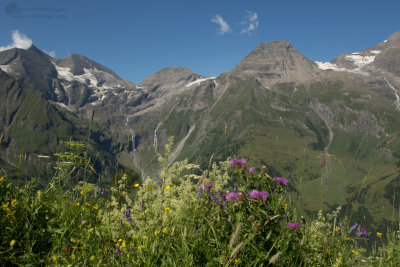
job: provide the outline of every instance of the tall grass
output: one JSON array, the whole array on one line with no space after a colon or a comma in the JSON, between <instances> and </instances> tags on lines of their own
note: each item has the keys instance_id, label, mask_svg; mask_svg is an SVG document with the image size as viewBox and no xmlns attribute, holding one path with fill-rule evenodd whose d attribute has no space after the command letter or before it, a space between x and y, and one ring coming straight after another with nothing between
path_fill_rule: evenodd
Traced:
<instances>
[{"instance_id":1,"label":"tall grass","mask_svg":"<svg viewBox=\"0 0 400 267\"><path fill-rule=\"evenodd\" d=\"M236 265L251 266L351 266L368 264L376 266L398 266L400 262L398 232L392 231L382 234L372 253L368 255L365 248L368 237L361 227L348 220L339 217L340 208L330 214L319 212L314 220L307 222L295 208L287 192L288 179L269 176L267 168L248 169L244 160L233 160L210 164L209 168L202 172L198 166L184 161L174 163L169 167L167 156L159 156L164 168L161 174L161 184L150 178L129 186L126 174L112 186L105 188L82 180L90 165L80 151L84 147L79 143L73 142L68 144L71 151L57 155L57 172L46 188L40 188L34 179L25 183L12 181L4 175L0 179L0 257L4 265L97 266L230 266ZM168 155L172 143L166 150Z\"/></svg>"}]
</instances>

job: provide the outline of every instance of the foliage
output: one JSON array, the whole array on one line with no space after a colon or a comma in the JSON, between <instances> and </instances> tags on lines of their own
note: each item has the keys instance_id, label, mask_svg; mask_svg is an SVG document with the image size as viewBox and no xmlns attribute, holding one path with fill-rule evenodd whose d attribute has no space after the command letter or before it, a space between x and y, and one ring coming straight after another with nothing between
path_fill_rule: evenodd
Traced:
<instances>
[{"instance_id":1,"label":"foliage","mask_svg":"<svg viewBox=\"0 0 400 267\"><path fill-rule=\"evenodd\" d=\"M68 183L84 175L90 164L80 152L83 148L80 143L68 142L70 151L57 156L57 175L43 191L38 188L35 181L20 184L5 177L0 177L0 226L3 230L0 235L0 255L5 265L39 265L62 266L66 265L131 266L231 266L235 265L258 266L352 266L362 264L372 264L376 266L398 265L400 261L398 233L392 231L385 234L377 233L378 240L373 251L368 254L366 248L367 237L376 233L367 233L366 228L339 217L340 208L330 214L319 212L317 218L308 222L298 214L287 191L289 179L269 176L266 166L258 172L253 168L248 168L245 159L235 159L211 164L208 169L201 172L199 166L185 161L172 163L168 168L168 156L160 156L160 160L164 165L161 184L150 178L132 185L127 174L122 174L111 188L101 188L97 185L83 181ZM165 155L170 154L171 141Z\"/></svg>"}]
</instances>

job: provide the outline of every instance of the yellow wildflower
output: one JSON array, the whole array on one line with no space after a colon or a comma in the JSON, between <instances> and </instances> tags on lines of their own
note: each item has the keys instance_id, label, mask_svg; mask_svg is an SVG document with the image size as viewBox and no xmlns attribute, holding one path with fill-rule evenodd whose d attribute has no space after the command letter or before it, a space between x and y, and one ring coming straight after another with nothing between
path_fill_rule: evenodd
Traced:
<instances>
[{"instance_id":1,"label":"yellow wildflower","mask_svg":"<svg viewBox=\"0 0 400 267\"><path fill-rule=\"evenodd\" d=\"M142 236L142 239L145 240L147 239L147 236Z\"/></svg>"},{"instance_id":2,"label":"yellow wildflower","mask_svg":"<svg viewBox=\"0 0 400 267\"><path fill-rule=\"evenodd\" d=\"M122 242L122 239L119 239L118 242Z\"/></svg>"},{"instance_id":3,"label":"yellow wildflower","mask_svg":"<svg viewBox=\"0 0 400 267\"><path fill-rule=\"evenodd\" d=\"M167 185L165 187L166 190L170 189L170 187L171 186Z\"/></svg>"},{"instance_id":4,"label":"yellow wildflower","mask_svg":"<svg viewBox=\"0 0 400 267\"><path fill-rule=\"evenodd\" d=\"M355 250L353 248L352 253L357 256L359 253Z\"/></svg>"},{"instance_id":5,"label":"yellow wildflower","mask_svg":"<svg viewBox=\"0 0 400 267\"><path fill-rule=\"evenodd\" d=\"M154 233L155 236L157 236L160 232L161 231L155 230Z\"/></svg>"},{"instance_id":6,"label":"yellow wildflower","mask_svg":"<svg viewBox=\"0 0 400 267\"><path fill-rule=\"evenodd\" d=\"M10 209L8 208L9 202L6 203L2 205L2 209L5 211L8 211Z\"/></svg>"},{"instance_id":7,"label":"yellow wildflower","mask_svg":"<svg viewBox=\"0 0 400 267\"><path fill-rule=\"evenodd\" d=\"M137 187L135 188L139 187L139 185L137 182L135 185L134 183L134 187Z\"/></svg>"},{"instance_id":8,"label":"yellow wildflower","mask_svg":"<svg viewBox=\"0 0 400 267\"><path fill-rule=\"evenodd\" d=\"M233 260L235 261L235 265L241 264L242 262L240 258L238 259Z\"/></svg>"},{"instance_id":9,"label":"yellow wildflower","mask_svg":"<svg viewBox=\"0 0 400 267\"><path fill-rule=\"evenodd\" d=\"M15 240L11 240L10 243L10 247L13 247L15 245L16 241Z\"/></svg>"},{"instance_id":10,"label":"yellow wildflower","mask_svg":"<svg viewBox=\"0 0 400 267\"><path fill-rule=\"evenodd\" d=\"M165 206L164 211L170 212L172 210L170 208L166 207Z\"/></svg>"},{"instance_id":11,"label":"yellow wildflower","mask_svg":"<svg viewBox=\"0 0 400 267\"><path fill-rule=\"evenodd\" d=\"M288 204L285 203L284 205L284 209L287 210Z\"/></svg>"},{"instance_id":12,"label":"yellow wildflower","mask_svg":"<svg viewBox=\"0 0 400 267\"><path fill-rule=\"evenodd\" d=\"M382 233L378 232L377 231L377 235L380 239L382 237Z\"/></svg>"},{"instance_id":13,"label":"yellow wildflower","mask_svg":"<svg viewBox=\"0 0 400 267\"><path fill-rule=\"evenodd\" d=\"M168 232L167 229L168 228L165 228L161 231L165 234Z\"/></svg>"},{"instance_id":14,"label":"yellow wildflower","mask_svg":"<svg viewBox=\"0 0 400 267\"><path fill-rule=\"evenodd\" d=\"M95 256L92 255L90 258L90 261L94 261L95 260Z\"/></svg>"},{"instance_id":15,"label":"yellow wildflower","mask_svg":"<svg viewBox=\"0 0 400 267\"><path fill-rule=\"evenodd\" d=\"M0 177L0 181L1 183L4 179L4 177Z\"/></svg>"},{"instance_id":16,"label":"yellow wildflower","mask_svg":"<svg viewBox=\"0 0 400 267\"><path fill-rule=\"evenodd\" d=\"M150 190L152 187L153 186L150 185L146 186L146 190Z\"/></svg>"},{"instance_id":17,"label":"yellow wildflower","mask_svg":"<svg viewBox=\"0 0 400 267\"><path fill-rule=\"evenodd\" d=\"M81 189L80 194L83 195L84 191L82 190Z\"/></svg>"},{"instance_id":18,"label":"yellow wildflower","mask_svg":"<svg viewBox=\"0 0 400 267\"><path fill-rule=\"evenodd\" d=\"M336 226L335 228L335 232L338 232L340 228L338 227L340 226Z\"/></svg>"},{"instance_id":19,"label":"yellow wildflower","mask_svg":"<svg viewBox=\"0 0 400 267\"><path fill-rule=\"evenodd\" d=\"M52 257L53 262L54 261L56 261L56 256L54 254Z\"/></svg>"},{"instance_id":20,"label":"yellow wildflower","mask_svg":"<svg viewBox=\"0 0 400 267\"><path fill-rule=\"evenodd\" d=\"M92 207L93 212L94 211L95 211L99 209L99 207L95 205Z\"/></svg>"}]
</instances>

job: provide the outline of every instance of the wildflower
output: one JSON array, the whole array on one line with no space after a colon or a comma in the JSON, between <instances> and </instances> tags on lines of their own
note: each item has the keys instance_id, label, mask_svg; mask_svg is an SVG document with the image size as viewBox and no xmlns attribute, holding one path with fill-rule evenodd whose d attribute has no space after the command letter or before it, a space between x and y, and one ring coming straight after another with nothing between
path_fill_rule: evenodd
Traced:
<instances>
[{"instance_id":1,"label":"wildflower","mask_svg":"<svg viewBox=\"0 0 400 267\"><path fill-rule=\"evenodd\" d=\"M235 261L235 265L238 265L242 263L241 259L240 258L238 259L235 258L234 263Z\"/></svg>"},{"instance_id":2,"label":"wildflower","mask_svg":"<svg viewBox=\"0 0 400 267\"><path fill-rule=\"evenodd\" d=\"M349 229L349 233L350 233L356 229L358 228L358 223L356 223Z\"/></svg>"},{"instance_id":3,"label":"wildflower","mask_svg":"<svg viewBox=\"0 0 400 267\"><path fill-rule=\"evenodd\" d=\"M170 208L166 207L165 206L164 211L170 212L172 210Z\"/></svg>"},{"instance_id":4,"label":"wildflower","mask_svg":"<svg viewBox=\"0 0 400 267\"><path fill-rule=\"evenodd\" d=\"M256 167L251 167L249 170L249 174L250 176L254 176L255 168Z\"/></svg>"},{"instance_id":5,"label":"wildflower","mask_svg":"<svg viewBox=\"0 0 400 267\"><path fill-rule=\"evenodd\" d=\"M4 211L8 211L9 210L8 205L9 207L9 202L6 202L6 203L2 205L2 208Z\"/></svg>"},{"instance_id":6,"label":"wildflower","mask_svg":"<svg viewBox=\"0 0 400 267\"><path fill-rule=\"evenodd\" d=\"M162 231L163 234L166 234L168 232L166 228L165 227Z\"/></svg>"},{"instance_id":7,"label":"wildflower","mask_svg":"<svg viewBox=\"0 0 400 267\"><path fill-rule=\"evenodd\" d=\"M398 237L399 240L400 238L400 234L396 237Z\"/></svg>"},{"instance_id":8,"label":"wildflower","mask_svg":"<svg viewBox=\"0 0 400 267\"><path fill-rule=\"evenodd\" d=\"M216 202L217 198L215 194L213 193L211 196L211 198L214 204Z\"/></svg>"},{"instance_id":9,"label":"wildflower","mask_svg":"<svg viewBox=\"0 0 400 267\"><path fill-rule=\"evenodd\" d=\"M266 174L268 171L267 166L262 166L262 168L261 172L264 174Z\"/></svg>"},{"instance_id":10,"label":"wildflower","mask_svg":"<svg viewBox=\"0 0 400 267\"><path fill-rule=\"evenodd\" d=\"M275 177L272 179L278 183L278 185L287 185L289 181L287 178L279 177Z\"/></svg>"},{"instance_id":11,"label":"wildflower","mask_svg":"<svg viewBox=\"0 0 400 267\"><path fill-rule=\"evenodd\" d=\"M135 188L139 187L139 184L137 183L135 184L134 185Z\"/></svg>"},{"instance_id":12,"label":"wildflower","mask_svg":"<svg viewBox=\"0 0 400 267\"><path fill-rule=\"evenodd\" d=\"M15 245L16 241L14 239L10 241L10 247L13 247Z\"/></svg>"},{"instance_id":13,"label":"wildflower","mask_svg":"<svg viewBox=\"0 0 400 267\"><path fill-rule=\"evenodd\" d=\"M231 192L226 195L226 199L230 200L232 202L238 199L239 195L239 193L233 193Z\"/></svg>"},{"instance_id":14,"label":"wildflower","mask_svg":"<svg viewBox=\"0 0 400 267\"><path fill-rule=\"evenodd\" d=\"M360 233L359 231L357 234L357 236L361 237L365 237L368 236L368 231L367 233L366 229L364 224Z\"/></svg>"},{"instance_id":15,"label":"wildflower","mask_svg":"<svg viewBox=\"0 0 400 267\"><path fill-rule=\"evenodd\" d=\"M231 159L230 162L231 165L235 165L236 167L236 169L242 169L242 166L244 167L244 166L248 167L246 165L246 159ZM244 169L246 168L243 168L243 170Z\"/></svg>"},{"instance_id":16,"label":"wildflower","mask_svg":"<svg viewBox=\"0 0 400 267\"><path fill-rule=\"evenodd\" d=\"M379 238L383 237L382 236L382 233L378 232L376 233Z\"/></svg>"},{"instance_id":17,"label":"wildflower","mask_svg":"<svg viewBox=\"0 0 400 267\"><path fill-rule=\"evenodd\" d=\"M287 210L288 206L288 204L286 202L284 205L284 210Z\"/></svg>"},{"instance_id":18,"label":"wildflower","mask_svg":"<svg viewBox=\"0 0 400 267\"><path fill-rule=\"evenodd\" d=\"M92 255L90 258L90 261L94 261L95 260L95 256Z\"/></svg>"},{"instance_id":19,"label":"wildflower","mask_svg":"<svg viewBox=\"0 0 400 267\"><path fill-rule=\"evenodd\" d=\"M151 187L153 186L149 185L145 187L147 191L148 190L151 190L153 188Z\"/></svg>"},{"instance_id":20,"label":"wildflower","mask_svg":"<svg viewBox=\"0 0 400 267\"><path fill-rule=\"evenodd\" d=\"M128 208L124 213L125 218L126 218L132 227L133 227L133 221L130 215L130 209Z\"/></svg>"},{"instance_id":21,"label":"wildflower","mask_svg":"<svg viewBox=\"0 0 400 267\"><path fill-rule=\"evenodd\" d=\"M291 229L296 229L301 225L297 222L289 222L287 225L288 228Z\"/></svg>"},{"instance_id":22,"label":"wildflower","mask_svg":"<svg viewBox=\"0 0 400 267\"><path fill-rule=\"evenodd\" d=\"M205 184L205 188L207 193L210 193L211 188L215 187L215 185L211 183L207 184Z\"/></svg>"},{"instance_id":23,"label":"wildflower","mask_svg":"<svg viewBox=\"0 0 400 267\"><path fill-rule=\"evenodd\" d=\"M256 190L252 190L248 195L248 198L253 199L263 199L261 200L265 201L269 193L266 191L262 191L260 192Z\"/></svg>"},{"instance_id":24,"label":"wildflower","mask_svg":"<svg viewBox=\"0 0 400 267\"><path fill-rule=\"evenodd\" d=\"M237 193L237 187L235 183L234 188L234 193Z\"/></svg>"},{"instance_id":25,"label":"wildflower","mask_svg":"<svg viewBox=\"0 0 400 267\"><path fill-rule=\"evenodd\" d=\"M4 179L4 177L0 177L0 181L1 183Z\"/></svg>"},{"instance_id":26,"label":"wildflower","mask_svg":"<svg viewBox=\"0 0 400 267\"><path fill-rule=\"evenodd\" d=\"M355 250L353 248L352 252L356 257L359 253Z\"/></svg>"},{"instance_id":27,"label":"wildflower","mask_svg":"<svg viewBox=\"0 0 400 267\"><path fill-rule=\"evenodd\" d=\"M202 196L203 188L200 186L199 185L198 192L199 197L201 200Z\"/></svg>"},{"instance_id":28,"label":"wildflower","mask_svg":"<svg viewBox=\"0 0 400 267\"><path fill-rule=\"evenodd\" d=\"M170 188L170 185L166 185L165 188L167 190L171 189Z\"/></svg>"},{"instance_id":29,"label":"wildflower","mask_svg":"<svg viewBox=\"0 0 400 267\"><path fill-rule=\"evenodd\" d=\"M86 220L82 220L81 223L81 225L84 225L88 222Z\"/></svg>"},{"instance_id":30,"label":"wildflower","mask_svg":"<svg viewBox=\"0 0 400 267\"><path fill-rule=\"evenodd\" d=\"M72 260L75 260L76 258L75 254L72 254L71 257Z\"/></svg>"}]
</instances>

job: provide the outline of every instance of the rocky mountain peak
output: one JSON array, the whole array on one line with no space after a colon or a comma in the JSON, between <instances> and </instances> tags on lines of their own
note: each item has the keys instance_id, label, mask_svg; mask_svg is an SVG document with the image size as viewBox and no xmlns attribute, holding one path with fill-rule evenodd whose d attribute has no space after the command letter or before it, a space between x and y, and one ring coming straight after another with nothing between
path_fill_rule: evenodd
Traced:
<instances>
[{"instance_id":1,"label":"rocky mountain peak","mask_svg":"<svg viewBox=\"0 0 400 267\"><path fill-rule=\"evenodd\" d=\"M162 88L167 89L179 87L183 87L187 84L201 77L201 76L195 73L189 69L184 67L168 67L161 70L150 76L138 85L148 90L153 91Z\"/></svg>"},{"instance_id":2,"label":"rocky mountain peak","mask_svg":"<svg viewBox=\"0 0 400 267\"><path fill-rule=\"evenodd\" d=\"M389 36L388 40L387 41L388 44L392 44L395 43L400 44L400 31L398 31Z\"/></svg>"},{"instance_id":3,"label":"rocky mountain peak","mask_svg":"<svg viewBox=\"0 0 400 267\"><path fill-rule=\"evenodd\" d=\"M90 69L96 69L110 74L115 78L120 79L120 77L115 73L111 70L94 61L89 59L86 57L76 54L72 54L70 55L56 60L56 65L60 67L67 68L69 68L70 72L74 75L81 75L85 74L85 69L89 70Z\"/></svg>"},{"instance_id":4,"label":"rocky mountain peak","mask_svg":"<svg viewBox=\"0 0 400 267\"><path fill-rule=\"evenodd\" d=\"M284 40L266 43L262 43L258 46L248 55L233 69L231 73L236 76L243 78L256 77L262 84L267 85L278 81L301 81L313 77L315 69L313 61L309 60L294 48L289 41Z\"/></svg>"}]
</instances>

